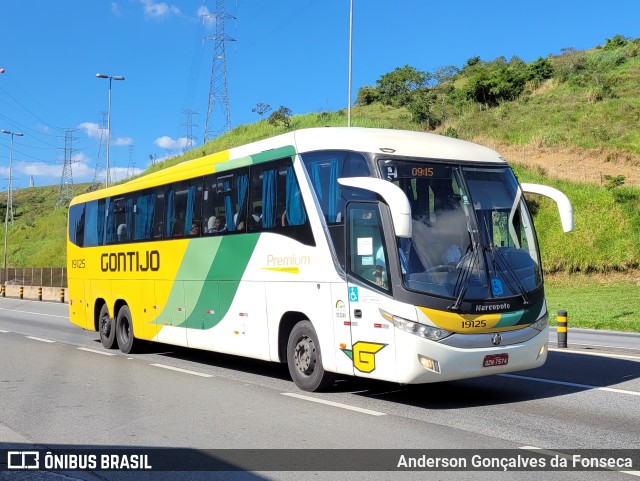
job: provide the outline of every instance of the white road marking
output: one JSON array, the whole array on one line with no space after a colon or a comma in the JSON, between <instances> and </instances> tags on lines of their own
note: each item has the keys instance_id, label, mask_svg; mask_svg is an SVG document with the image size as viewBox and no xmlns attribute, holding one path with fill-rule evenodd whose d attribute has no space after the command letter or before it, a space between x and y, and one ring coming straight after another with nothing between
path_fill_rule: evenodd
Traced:
<instances>
[{"instance_id":1,"label":"white road marking","mask_svg":"<svg viewBox=\"0 0 640 481\"><path fill-rule=\"evenodd\" d=\"M161 368L175 371L184 373L198 376L208 378L214 377L213 375L192 371L184 369L166 365L160 364L151 364L151 366L153 366Z\"/></svg>"},{"instance_id":2,"label":"white road marking","mask_svg":"<svg viewBox=\"0 0 640 481\"><path fill-rule=\"evenodd\" d=\"M69 319L69 317L65 316L49 314L33 312L29 311L25 311L14 309L0 308L0 311L7 311L16 312L35 315L50 317L54 317L58 318Z\"/></svg>"},{"instance_id":3,"label":"white road marking","mask_svg":"<svg viewBox=\"0 0 640 481\"><path fill-rule=\"evenodd\" d=\"M105 351L94 350L92 349L81 347L79 347L78 350L99 354L107 356L115 356L116 354Z\"/></svg>"},{"instance_id":4,"label":"white road marking","mask_svg":"<svg viewBox=\"0 0 640 481\"><path fill-rule=\"evenodd\" d=\"M280 393L283 395L300 399L318 403L340 408L358 412L374 416L383 416L387 414L385 413L379 412L335 402L322 399L314 397L293 393Z\"/></svg>"},{"instance_id":5,"label":"white road marking","mask_svg":"<svg viewBox=\"0 0 640 481\"><path fill-rule=\"evenodd\" d=\"M8 333L11 331L1 330L0 329L0 333Z\"/></svg>"},{"instance_id":6,"label":"white road marking","mask_svg":"<svg viewBox=\"0 0 640 481\"><path fill-rule=\"evenodd\" d=\"M523 376L510 374L498 374L498 376L523 380L537 382L560 385L575 387L583 389L598 390L631 395L640 396L640 392L598 386L568 382L546 379Z\"/></svg>"},{"instance_id":7,"label":"white road marking","mask_svg":"<svg viewBox=\"0 0 640 481\"><path fill-rule=\"evenodd\" d=\"M55 343L56 341L46 339L30 336L25 336L26 338L34 340L41 342L50 343Z\"/></svg>"},{"instance_id":8,"label":"white road marking","mask_svg":"<svg viewBox=\"0 0 640 481\"><path fill-rule=\"evenodd\" d=\"M616 358L630 360L640 361L640 355L626 355L610 353L596 352L592 352L581 350L574 350L562 348L549 348L549 352L550 351L561 353L571 353L588 355L592 356L596 356L612 358Z\"/></svg>"}]
</instances>

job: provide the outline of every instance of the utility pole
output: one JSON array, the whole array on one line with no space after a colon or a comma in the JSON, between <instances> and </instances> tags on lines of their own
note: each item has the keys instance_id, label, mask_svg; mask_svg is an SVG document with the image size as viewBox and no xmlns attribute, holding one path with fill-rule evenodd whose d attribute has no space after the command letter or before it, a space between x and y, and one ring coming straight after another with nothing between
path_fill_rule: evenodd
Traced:
<instances>
[{"instance_id":1,"label":"utility pole","mask_svg":"<svg viewBox=\"0 0 640 481\"><path fill-rule=\"evenodd\" d=\"M215 22L215 34L213 35L204 37L205 40L214 40L214 46L207 113L205 122L204 137L204 143L205 143L222 133L229 131L231 126L227 75L226 55L225 42L236 40L225 34L225 20L230 19L236 19L236 17L230 15L225 12L224 4L224 0L216 0L216 10L215 14L211 14L203 15L203 22L205 17L212 17ZM217 104L221 107L224 118L224 123L218 130L214 130L213 122L214 108Z\"/></svg>"},{"instance_id":2,"label":"utility pole","mask_svg":"<svg viewBox=\"0 0 640 481\"><path fill-rule=\"evenodd\" d=\"M74 130L70 129L65 129L65 141L63 165L59 195L54 208L67 207L73 197L72 159L73 149L73 140L78 139L72 135Z\"/></svg>"}]
</instances>

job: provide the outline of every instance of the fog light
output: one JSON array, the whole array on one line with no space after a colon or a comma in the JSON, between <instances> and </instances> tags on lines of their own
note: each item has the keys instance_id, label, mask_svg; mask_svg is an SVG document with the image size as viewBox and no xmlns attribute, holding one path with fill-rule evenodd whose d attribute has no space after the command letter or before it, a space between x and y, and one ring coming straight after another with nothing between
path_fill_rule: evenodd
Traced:
<instances>
[{"instance_id":1,"label":"fog light","mask_svg":"<svg viewBox=\"0 0 640 481\"><path fill-rule=\"evenodd\" d=\"M439 374L440 370L438 361L422 355L418 354L418 358L420 363L422 367L428 370Z\"/></svg>"},{"instance_id":2,"label":"fog light","mask_svg":"<svg viewBox=\"0 0 640 481\"><path fill-rule=\"evenodd\" d=\"M537 358L539 358L545 354L547 348L547 344L545 343L540 349Z\"/></svg>"}]
</instances>

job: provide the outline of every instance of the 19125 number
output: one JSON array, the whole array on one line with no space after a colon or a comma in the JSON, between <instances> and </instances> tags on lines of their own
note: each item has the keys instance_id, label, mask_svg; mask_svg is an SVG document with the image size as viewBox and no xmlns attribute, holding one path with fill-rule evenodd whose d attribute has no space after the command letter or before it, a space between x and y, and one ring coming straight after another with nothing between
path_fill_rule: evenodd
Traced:
<instances>
[{"instance_id":1,"label":"19125 number","mask_svg":"<svg viewBox=\"0 0 640 481\"><path fill-rule=\"evenodd\" d=\"M72 259L71 262L72 268L77 269L83 269L86 267L85 260L86 259Z\"/></svg>"},{"instance_id":2,"label":"19125 number","mask_svg":"<svg viewBox=\"0 0 640 481\"><path fill-rule=\"evenodd\" d=\"M466 320L461 322L461 327L464 329L478 328L482 328L487 327L486 322L485 320Z\"/></svg>"}]
</instances>

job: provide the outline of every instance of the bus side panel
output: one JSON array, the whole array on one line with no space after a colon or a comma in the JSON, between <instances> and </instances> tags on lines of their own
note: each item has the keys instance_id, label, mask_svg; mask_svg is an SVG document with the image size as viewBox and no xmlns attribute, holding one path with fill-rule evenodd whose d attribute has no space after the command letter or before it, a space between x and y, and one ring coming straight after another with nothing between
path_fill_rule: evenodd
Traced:
<instances>
[{"instance_id":1,"label":"bus side panel","mask_svg":"<svg viewBox=\"0 0 640 481\"><path fill-rule=\"evenodd\" d=\"M331 305L333 309L333 322L335 339L333 345L334 354L336 359L336 372L348 375L354 375L354 370L353 363L347 352L351 347L352 343L351 334L348 295L347 283L331 283L332 297Z\"/></svg>"},{"instance_id":2,"label":"bus side panel","mask_svg":"<svg viewBox=\"0 0 640 481\"><path fill-rule=\"evenodd\" d=\"M142 313L139 325L141 326L141 330L136 327L134 330L135 336L148 340L156 340L160 327L155 321L159 311L156 301L155 290L155 286L156 282L151 280L146 280L139 283L139 289L141 289ZM141 336L137 336L140 331Z\"/></svg>"},{"instance_id":3,"label":"bus side panel","mask_svg":"<svg viewBox=\"0 0 640 481\"><path fill-rule=\"evenodd\" d=\"M159 329L157 337L159 342L176 345L187 346L186 321L186 312L183 281L172 281L160 280L156 282L156 293L165 293L155 297L159 314L156 322L158 323Z\"/></svg>"},{"instance_id":4,"label":"bus side panel","mask_svg":"<svg viewBox=\"0 0 640 481\"><path fill-rule=\"evenodd\" d=\"M220 312L219 289L218 281L185 281L185 300L187 321L185 326L189 329L187 334L189 347L195 347L194 342L198 337L196 332L210 329L219 323L224 313ZM206 345L201 348L207 349ZM192 334L195 330L196 334Z\"/></svg>"},{"instance_id":5,"label":"bus side panel","mask_svg":"<svg viewBox=\"0 0 640 481\"><path fill-rule=\"evenodd\" d=\"M189 347L197 348L229 354L244 356L257 359L269 360L269 344L267 334L265 288L262 282L213 281L208 283L214 285L219 295L218 309L215 313L202 315L195 313L189 316L188 343ZM197 327L198 319L202 319L204 323L204 328ZM207 290L211 292L215 289L210 286ZM184 292L187 297L190 293ZM221 314L225 316L220 319Z\"/></svg>"},{"instance_id":6,"label":"bus side panel","mask_svg":"<svg viewBox=\"0 0 640 481\"><path fill-rule=\"evenodd\" d=\"M154 282L149 280L120 280L116 282L112 282L112 287L117 286L118 291L112 291L112 295L114 300L122 299L128 306L132 317L134 334L137 339L152 340L157 335L158 329L156 323L150 323L154 316L153 309L155 299L154 292ZM117 316L117 312L113 315Z\"/></svg>"},{"instance_id":7,"label":"bus side panel","mask_svg":"<svg viewBox=\"0 0 640 481\"><path fill-rule=\"evenodd\" d=\"M384 318L379 310L392 308L394 302L376 290L359 285L349 284L349 307L351 322L352 345L350 347L355 376L397 382L397 375L398 367L394 350L395 342L395 329L391 322ZM395 309L390 309L393 313Z\"/></svg>"},{"instance_id":8,"label":"bus side panel","mask_svg":"<svg viewBox=\"0 0 640 481\"><path fill-rule=\"evenodd\" d=\"M109 303L110 295L110 281L91 279L87 281L86 290L86 296L90 301L90 308L93 313L98 299L102 299L107 302L109 309L109 315L113 317L113 304ZM92 320L95 322L95 318Z\"/></svg>"},{"instance_id":9,"label":"bus side panel","mask_svg":"<svg viewBox=\"0 0 640 481\"><path fill-rule=\"evenodd\" d=\"M85 329L93 329L93 323L88 325L86 302L84 279L73 279L69 278L68 283L69 313L71 322Z\"/></svg>"},{"instance_id":10,"label":"bus side panel","mask_svg":"<svg viewBox=\"0 0 640 481\"><path fill-rule=\"evenodd\" d=\"M334 333L332 301L331 284L325 283L299 281L295 282L278 282L277 275L283 280L290 278L293 274L281 272L273 275L274 282L266 283L267 304L269 324L269 336L272 348L271 356L273 360L278 360L278 335L280 322L285 312L298 312L311 321L318 336L322 357L324 369L331 372L336 372L336 356L334 348ZM285 338L283 342L288 342Z\"/></svg>"}]
</instances>

